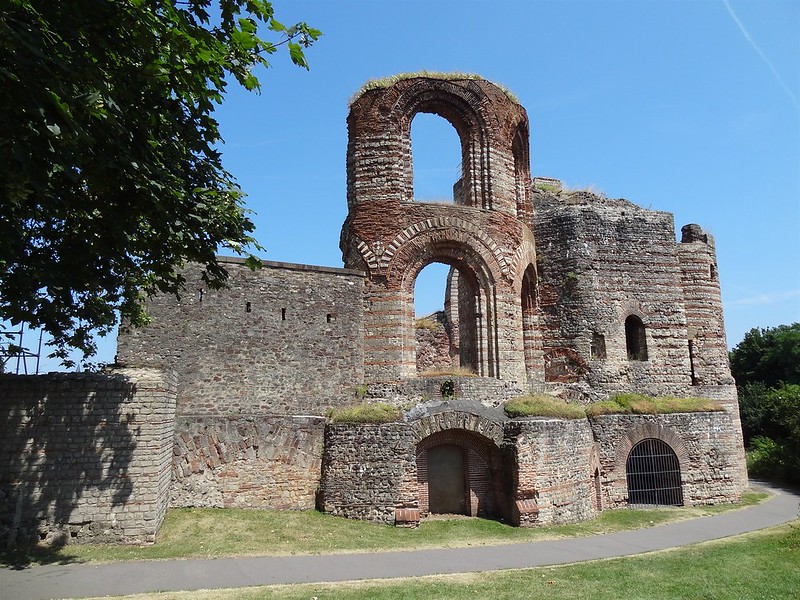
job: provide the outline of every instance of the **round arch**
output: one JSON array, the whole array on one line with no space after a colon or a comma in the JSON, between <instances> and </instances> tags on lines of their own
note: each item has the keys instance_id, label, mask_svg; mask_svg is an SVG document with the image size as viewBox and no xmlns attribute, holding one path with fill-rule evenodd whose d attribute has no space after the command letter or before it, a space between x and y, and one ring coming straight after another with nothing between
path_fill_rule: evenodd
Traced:
<instances>
[{"instance_id":1,"label":"round arch","mask_svg":"<svg viewBox=\"0 0 800 600\"><path fill-rule=\"evenodd\" d=\"M414 284L420 271L429 264L437 262L449 265L459 272L456 307L453 312L458 315L458 320L460 364L481 376L499 377L499 359L496 306L494 290L497 277L502 276L502 271L490 250L477 243L475 237L463 231L448 228L423 231L400 246L386 269L387 287L398 290L403 303L402 312L401 334L407 355L405 363L416 365L416 333L414 317Z\"/></svg>"},{"instance_id":2,"label":"round arch","mask_svg":"<svg viewBox=\"0 0 800 600\"><path fill-rule=\"evenodd\" d=\"M496 482L500 477L502 466L498 444L480 433L467 429L456 427L439 429L419 440L416 447L417 481L421 513L458 513L472 516L491 517L499 516L500 505L496 493Z\"/></svg>"}]
</instances>

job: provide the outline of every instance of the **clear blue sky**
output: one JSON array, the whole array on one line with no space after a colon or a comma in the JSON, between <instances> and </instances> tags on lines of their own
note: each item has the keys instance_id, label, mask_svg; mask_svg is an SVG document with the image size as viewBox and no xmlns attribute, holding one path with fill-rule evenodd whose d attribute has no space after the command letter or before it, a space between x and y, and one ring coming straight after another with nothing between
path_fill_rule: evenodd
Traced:
<instances>
[{"instance_id":1,"label":"clear blue sky","mask_svg":"<svg viewBox=\"0 0 800 600\"><path fill-rule=\"evenodd\" d=\"M644 207L674 212L676 227L697 222L715 236L729 346L737 344L748 329L800 321L800 1L792 0L590 1L321 1L275 0L276 18L288 24L302 19L325 33L307 53L311 71L293 68L284 52L273 56L273 68L262 74L263 90L261 96L234 89L217 113L225 140L224 161L246 192L266 259L319 265L342 266L338 237L346 212L345 152L348 99L366 80L402 72L425 70L474 72L511 89L527 110L531 124L532 174L559 178L569 187L590 187L611 197L624 197ZM412 131L417 190L426 198L449 194L460 156L454 130L445 122L424 115L415 120ZM436 309L427 296L438 292L418 290L418 313ZM111 360L113 347L105 343L101 360Z\"/></svg>"}]
</instances>

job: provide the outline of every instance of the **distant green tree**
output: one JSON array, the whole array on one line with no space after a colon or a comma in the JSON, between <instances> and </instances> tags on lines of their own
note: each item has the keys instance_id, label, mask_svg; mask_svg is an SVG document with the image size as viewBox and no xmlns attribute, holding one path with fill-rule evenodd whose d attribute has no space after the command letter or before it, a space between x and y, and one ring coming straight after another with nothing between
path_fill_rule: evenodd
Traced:
<instances>
[{"instance_id":1,"label":"distant green tree","mask_svg":"<svg viewBox=\"0 0 800 600\"><path fill-rule=\"evenodd\" d=\"M748 466L752 475L800 483L800 323L771 328L750 330L730 354L731 370L739 385L738 389L741 420L745 442L748 447Z\"/></svg>"},{"instance_id":2,"label":"distant green tree","mask_svg":"<svg viewBox=\"0 0 800 600\"><path fill-rule=\"evenodd\" d=\"M142 298L154 292L178 294L184 281L178 269L188 260L204 265L204 279L209 286L223 286L228 273L215 259L220 246L239 252L258 247L236 181L221 165L219 125L213 116L214 107L223 101L228 82L233 79L250 91L260 89L254 68L269 65L267 58L284 44L293 63L308 69L304 51L321 33L302 22L288 28L275 19L270 1L257 0L2 0L0 14L0 321L25 322L51 333L56 357L65 358L70 347L82 350L85 358L95 353L93 333L107 334L122 317L135 326L146 322Z\"/></svg>"},{"instance_id":3,"label":"distant green tree","mask_svg":"<svg viewBox=\"0 0 800 600\"><path fill-rule=\"evenodd\" d=\"M742 386L755 382L760 382L770 388L782 382L800 384L800 322L789 325L782 325L772 328L752 328L730 354L731 371L738 385Z\"/></svg>"}]
</instances>

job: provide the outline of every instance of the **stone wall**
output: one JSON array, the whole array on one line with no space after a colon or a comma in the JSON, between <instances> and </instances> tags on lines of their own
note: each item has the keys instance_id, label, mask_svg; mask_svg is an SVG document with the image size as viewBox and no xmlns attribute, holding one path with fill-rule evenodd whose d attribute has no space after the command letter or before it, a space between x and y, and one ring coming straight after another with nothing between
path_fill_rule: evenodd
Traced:
<instances>
[{"instance_id":1,"label":"stone wall","mask_svg":"<svg viewBox=\"0 0 800 600\"><path fill-rule=\"evenodd\" d=\"M324 417L285 417L254 415L229 416L181 415L176 422L172 469L171 507L193 507L295 509L314 509L315 495L320 481L323 446Z\"/></svg>"},{"instance_id":2,"label":"stone wall","mask_svg":"<svg viewBox=\"0 0 800 600\"><path fill-rule=\"evenodd\" d=\"M681 268L689 342L689 349L692 381L693 385L728 385L733 382L729 367L726 336L724 326L721 294L717 269L714 239L698 225L690 224L683 227L681 241L677 248Z\"/></svg>"},{"instance_id":3,"label":"stone wall","mask_svg":"<svg viewBox=\"0 0 800 600\"><path fill-rule=\"evenodd\" d=\"M237 259L222 258L223 265L230 273L229 288L217 291L209 290L201 284L199 267L191 266L186 270L187 290L179 301L168 295L156 295L146 307L153 320L149 326L119 334L118 361L126 365L170 366L178 373L178 414L229 415L266 414L285 415L300 414L323 415L327 407L348 402L363 379L363 274L349 270L265 262L263 268L253 271Z\"/></svg>"},{"instance_id":4,"label":"stone wall","mask_svg":"<svg viewBox=\"0 0 800 600\"><path fill-rule=\"evenodd\" d=\"M683 283L684 271L679 260L672 214L640 208L625 200L610 200L585 192L554 194L536 192L534 196L537 213L535 230L539 262L541 323L548 381L567 382L587 381L596 392L637 391L654 395L681 392L692 383L689 353L689 340ZM632 358L626 343L626 320L629 316L643 323L647 356L645 360Z\"/></svg>"},{"instance_id":5,"label":"stone wall","mask_svg":"<svg viewBox=\"0 0 800 600\"><path fill-rule=\"evenodd\" d=\"M676 454L680 465L684 502L688 505L736 501L747 486L747 475L741 448L741 431L738 421L726 411L700 413L684 413L660 415L604 415L590 419L593 433L599 444L599 460L601 467L604 505L611 507L627 505L626 461L631 448L642 439L655 438L666 442Z\"/></svg>"},{"instance_id":6,"label":"stone wall","mask_svg":"<svg viewBox=\"0 0 800 600\"><path fill-rule=\"evenodd\" d=\"M417 473L414 448L416 441L413 430L404 422L379 425L369 425L329 424L325 429L325 451L321 484L319 508L325 512L339 516L389 524L395 524L395 510L418 509Z\"/></svg>"},{"instance_id":7,"label":"stone wall","mask_svg":"<svg viewBox=\"0 0 800 600\"><path fill-rule=\"evenodd\" d=\"M0 537L9 544L43 541L53 543L100 541L135 543L153 542L168 505L175 412L175 378L150 369L125 369L106 374L52 374L41 376L0 375L0 440Z\"/></svg>"},{"instance_id":8,"label":"stone wall","mask_svg":"<svg viewBox=\"0 0 800 600\"><path fill-rule=\"evenodd\" d=\"M517 419L507 423L505 427L506 443L512 450L516 467L513 496L514 501L513 524L524 526L570 523L595 517L598 511L592 502L595 492L592 482L592 453L594 448L591 428L585 419L564 420L537 417Z\"/></svg>"}]
</instances>

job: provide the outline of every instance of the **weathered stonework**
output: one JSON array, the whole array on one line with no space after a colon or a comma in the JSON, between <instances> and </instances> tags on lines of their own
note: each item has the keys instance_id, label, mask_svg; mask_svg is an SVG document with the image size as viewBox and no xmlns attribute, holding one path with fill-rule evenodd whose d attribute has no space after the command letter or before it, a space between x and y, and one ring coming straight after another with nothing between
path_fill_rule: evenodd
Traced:
<instances>
[{"instance_id":1,"label":"weathered stonework","mask_svg":"<svg viewBox=\"0 0 800 600\"><path fill-rule=\"evenodd\" d=\"M222 263L229 272L232 286L217 292L202 286L199 267L193 266L186 270L187 289L179 301L170 296L156 296L146 305L153 322L148 326L119 336L117 360L120 364L174 369L178 376L177 414L223 415L254 414L287 415L301 414L324 415L326 408L352 400L355 385L363 379L363 274L350 270L266 262L261 269L251 270L239 259L223 258Z\"/></svg>"},{"instance_id":2,"label":"weathered stonework","mask_svg":"<svg viewBox=\"0 0 800 600\"><path fill-rule=\"evenodd\" d=\"M130 543L152 543L167 509L171 474L170 463L175 415L175 379L152 369L117 370L112 374L52 374L44 376L22 376L0 375L0 440L0 538L4 543L108 541Z\"/></svg>"},{"instance_id":3,"label":"weathered stonework","mask_svg":"<svg viewBox=\"0 0 800 600\"><path fill-rule=\"evenodd\" d=\"M175 440L172 462L171 506L184 507L311 509L315 507L315 496L318 485L323 446L324 418L307 416L282 417L257 415L228 417L195 415L181 415L176 419Z\"/></svg>"},{"instance_id":4,"label":"weathered stonework","mask_svg":"<svg viewBox=\"0 0 800 600\"><path fill-rule=\"evenodd\" d=\"M450 512L501 519L522 526L573 522L630 502L661 502L628 484L628 459L652 444L670 463L679 505L735 501L747 483L736 392L729 370L713 238L695 224L684 226L677 242L672 215L584 192L565 192L557 180L540 178L531 186L528 119L524 108L496 85L480 79L425 76L373 87L353 100L348 118L347 213L340 240L345 269L266 262L254 272L237 259L220 259L230 274L229 287L216 291L204 288L198 266L186 267L187 289L179 300L158 295L149 302L150 326L119 335L118 360L128 375L0 379L6 416L2 423L4 467L0 467L0 517L7 534L21 541L66 533L70 539L152 540L171 495L171 506L320 509L336 515L410 527L430 513ZM665 415L608 415L591 419L506 418L502 405L527 392L544 392L583 406L621 392L706 398L718 401L724 411ZM410 128L419 112L435 113L452 124L461 140L461 173L450 205L415 201ZM414 319L414 283L421 270L433 261L450 265L443 310L427 326ZM403 409L403 421L380 425L325 424L327 409L377 400ZM656 472L633 473L661 485Z\"/></svg>"}]
</instances>

